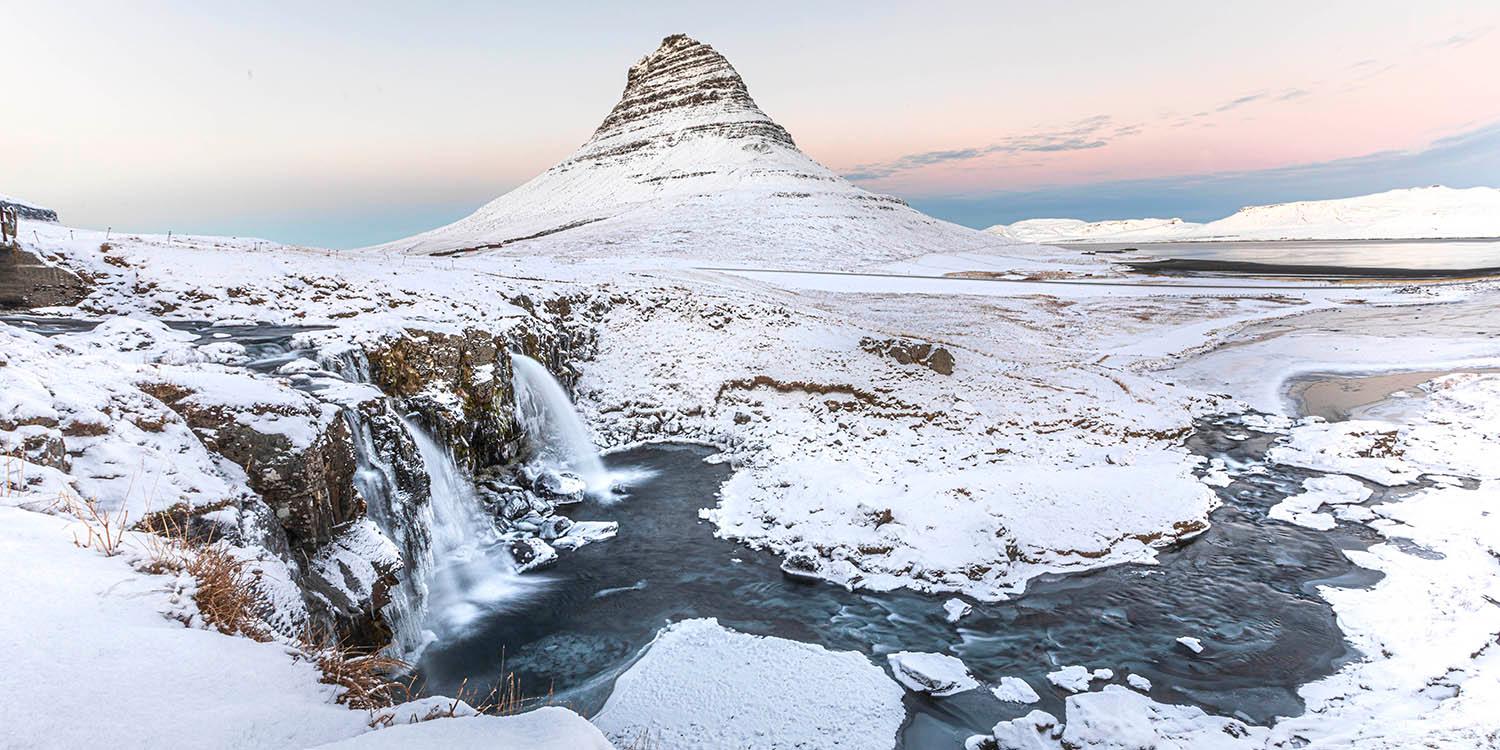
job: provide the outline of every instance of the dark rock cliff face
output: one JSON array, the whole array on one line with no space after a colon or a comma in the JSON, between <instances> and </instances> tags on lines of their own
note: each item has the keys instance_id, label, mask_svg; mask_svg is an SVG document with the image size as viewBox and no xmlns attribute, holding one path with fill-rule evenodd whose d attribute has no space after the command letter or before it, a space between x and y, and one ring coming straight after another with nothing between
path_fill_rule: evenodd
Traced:
<instances>
[{"instance_id":1,"label":"dark rock cliff face","mask_svg":"<svg viewBox=\"0 0 1500 750\"><path fill-rule=\"evenodd\" d=\"M45 263L32 253L15 248L0 247L0 310L23 309L76 304L88 294L88 284L78 276L67 270Z\"/></svg>"},{"instance_id":2,"label":"dark rock cliff face","mask_svg":"<svg viewBox=\"0 0 1500 750\"><path fill-rule=\"evenodd\" d=\"M574 160L581 162L602 160L623 156L650 144L653 139L678 139L688 136L712 135L735 140L763 140L795 148L791 135L759 109L738 73L723 56L708 45L696 41L682 34L666 37L659 48L634 65L627 74L627 84L621 98Z\"/></svg>"},{"instance_id":3,"label":"dark rock cliff face","mask_svg":"<svg viewBox=\"0 0 1500 750\"><path fill-rule=\"evenodd\" d=\"M17 216L21 219L36 221L57 222L59 218L55 210L47 208L31 205L17 201L0 198L0 208L8 208L15 211Z\"/></svg>"},{"instance_id":4,"label":"dark rock cliff face","mask_svg":"<svg viewBox=\"0 0 1500 750\"><path fill-rule=\"evenodd\" d=\"M144 383L141 388L180 414L207 448L244 468L249 486L273 509L293 548L309 553L333 540L337 528L363 517L366 508L353 483L355 460L348 425L342 420L322 416L323 405L309 397L303 409L266 412L262 406L240 407L196 402L191 391L171 383ZM240 420L241 414L298 418L323 427L309 446L298 446L284 434L255 429L253 421Z\"/></svg>"},{"instance_id":5,"label":"dark rock cliff face","mask_svg":"<svg viewBox=\"0 0 1500 750\"><path fill-rule=\"evenodd\" d=\"M579 374L573 361L588 354L594 337L585 319L599 314L604 303L558 298L539 305L527 297L518 297L511 301L534 315L522 324L497 332L471 327L458 334L408 328L407 335L385 341L366 352L371 382L421 416L423 424L452 449L458 464L468 470L513 462L521 456L520 432L514 416L513 374L509 353L515 351L539 361L571 387Z\"/></svg>"}]
</instances>

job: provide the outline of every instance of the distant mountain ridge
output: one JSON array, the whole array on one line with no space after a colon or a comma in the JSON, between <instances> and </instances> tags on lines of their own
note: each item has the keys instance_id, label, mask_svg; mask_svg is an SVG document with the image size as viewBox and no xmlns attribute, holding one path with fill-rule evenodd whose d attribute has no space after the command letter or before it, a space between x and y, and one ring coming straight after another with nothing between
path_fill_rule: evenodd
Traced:
<instances>
[{"instance_id":1,"label":"distant mountain ridge","mask_svg":"<svg viewBox=\"0 0 1500 750\"><path fill-rule=\"evenodd\" d=\"M1243 208L1232 215L1203 225L1176 219L1140 219L1094 222L1071 219L1036 219L991 227L985 231L1027 242L1047 243L1213 241L1259 240L1434 239L1500 238L1500 189L1485 187L1461 189L1435 186L1394 190L1346 199L1293 202Z\"/></svg>"},{"instance_id":2,"label":"distant mountain ridge","mask_svg":"<svg viewBox=\"0 0 1500 750\"><path fill-rule=\"evenodd\" d=\"M898 198L870 193L850 183L799 151L791 135L758 107L737 71L712 46L675 34L629 69L623 95L595 132L572 156L453 224L371 249L384 252L449 255L510 250L530 256L595 257L605 254L693 259L732 265L773 265L786 268L841 268L939 253L1001 251L1013 244L1003 238L945 222L915 211Z\"/></svg>"}]
</instances>

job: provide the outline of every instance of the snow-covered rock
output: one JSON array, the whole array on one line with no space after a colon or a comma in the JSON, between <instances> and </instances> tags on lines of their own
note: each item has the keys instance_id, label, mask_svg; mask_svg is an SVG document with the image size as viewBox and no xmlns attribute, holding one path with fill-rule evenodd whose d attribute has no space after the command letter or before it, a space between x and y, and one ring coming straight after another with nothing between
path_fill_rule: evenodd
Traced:
<instances>
[{"instance_id":1,"label":"snow-covered rock","mask_svg":"<svg viewBox=\"0 0 1500 750\"><path fill-rule=\"evenodd\" d=\"M876 749L893 747L905 715L901 688L859 653L830 651L810 644L733 632L708 619L680 622L663 629L639 661L616 680L614 691L593 721L623 748L645 736L659 750L721 750L843 747Z\"/></svg>"},{"instance_id":2,"label":"snow-covered rock","mask_svg":"<svg viewBox=\"0 0 1500 750\"><path fill-rule=\"evenodd\" d=\"M1327 530L1335 527L1334 516L1338 515L1356 519L1363 515L1358 513L1351 515L1347 512L1334 514L1317 512L1324 505L1347 505L1362 502L1371 496L1372 490L1351 476L1335 475L1309 478L1303 481L1304 492L1285 498L1270 509L1268 515L1272 518L1319 530Z\"/></svg>"},{"instance_id":3,"label":"snow-covered rock","mask_svg":"<svg viewBox=\"0 0 1500 750\"><path fill-rule=\"evenodd\" d=\"M960 599L954 598L949 598L943 605L947 621L951 623L955 623L972 611L972 605Z\"/></svg>"},{"instance_id":4,"label":"snow-covered rock","mask_svg":"<svg viewBox=\"0 0 1500 750\"><path fill-rule=\"evenodd\" d=\"M608 521L580 521L572 523L562 535L551 541L552 546L559 549L574 549L596 541L602 541L612 538L617 534L619 527L618 522Z\"/></svg>"},{"instance_id":5,"label":"snow-covered rock","mask_svg":"<svg viewBox=\"0 0 1500 750\"><path fill-rule=\"evenodd\" d=\"M1192 636L1182 636L1175 639L1176 642L1194 654L1203 653L1204 647L1200 639Z\"/></svg>"},{"instance_id":6,"label":"snow-covered rock","mask_svg":"<svg viewBox=\"0 0 1500 750\"><path fill-rule=\"evenodd\" d=\"M1129 686L1143 692L1149 692L1152 686L1151 681L1146 677L1133 673L1126 676L1126 681Z\"/></svg>"},{"instance_id":7,"label":"snow-covered rock","mask_svg":"<svg viewBox=\"0 0 1500 750\"><path fill-rule=\"evenodd\" d=\"M887 656L894 678L911 691L925 693L938 697L944 697L977 688L979 684L969 673L962 661L955 657L944 654L911 652L896 652Z\"/></svg>"},{"instance_id":8,"label":"snow-covered rock","mask_svg":"<svg viewBox=\"0 0 1500 750\"><path fill-rule=\"evenodd\" d=\"M58 216L55 210L41 206L33 202L12 196L0 194L0 208L10 208L16 211L18 217L25 220L51 222L55 224L58 220Z\"/></svg>"},{"instance_id":9,"label":"snow-covered rock","mask_svg":"<svg viewBox=\"0 0 1500 750\"><path fill-rule=\"evenodd\" d=\"M526 537L511 541L509 548L510 554L515 563L517 571L522 573L548 566L556 562L558 558L558 554L555 549L544 540L534 537Z\"/></svg>"},{"instance_id":10,"label":"snow-covered rock","mask_svg":"<svg viewBox=\"0 0 1500 750\"><path fill-rule=\"evenodd\" d=\"M1039 701L1040 697L1028 682L1018 677L1006 676L1000 678L999 684L990 691L1000 701L1020 703L1034 703Z\"/></svg>"},{"instance_id":11,"label":"snow-covered rock","mask_svg":"<svg viewBox=\"0 0 1500 750\"><path fill-rule=\"evenodd\" d=\"M1086 667L1079 665L1070 665L1047 674L1047 680L1058 687L1071 692L1081 692L1089 689L1090 682L1099 678Z\"/></svg>"}]
</instances>

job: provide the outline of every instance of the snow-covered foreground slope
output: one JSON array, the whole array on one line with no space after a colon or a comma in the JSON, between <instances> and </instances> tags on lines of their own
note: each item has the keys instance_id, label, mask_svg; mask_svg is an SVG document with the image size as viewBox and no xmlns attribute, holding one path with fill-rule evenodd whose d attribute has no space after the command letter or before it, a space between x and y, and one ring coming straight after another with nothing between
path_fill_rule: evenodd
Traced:
<instances>
[{"instance_id":1,"label":"snow-covered foreground slope","mask_svg":"<svg viewBox=\"0 0 1500 750\"><path fill-rule=\"evenodd\" d=\"M924 215L894 197L868 193L798 151L789 133L759 110L735 69L714 48L683 36L672 36L630 69L622 97L588 142L567 159L456 223L379 247L373 251L447 255L489 252L529 256L598 257L605 248L622 256L687 259L698 263L832 269L936 252L985 251L1008 255L1017 268L1033 267L1043 249L1019 245Z\"/></svg>"},{"instance_id":2,"label":"snow-covered foreground slope","mask_svg":"<svg viewBox=\"0 0 1500 750\"><path fill-rule=\"evenodd\" d=\"M466 736L495 747L603 750L611 746L589 723L560 708L530 719L451 718L371 732L371 714L335 705L336 687L322 683L317 667L285 646L224 635L180 622L195 610L181 579L139 573L126 562L144 556L145 542L133 534L114 558L74 545L85 534L80 523L13 506L46 507L56 498L44 495L7 493L0 503L0 593L6 612L5 627L0 632L0 657L7 666L0 676L0 745L9 748L76 748L106 741L110 747L148 749L197 747L296 750L339 741L338 748L389 747L447 749Z\"/></svg>"},{"instance_id":3,"label":"snow-covered foreground slope","mask_svg":"<svg viewBox=\"0 0 1500 750\"><path fill-rule=\"evenodd\" d=\"M1242 208L1231 216L1201 225L1176 219L1142 219L1090 222L1071 219L1036 219L992 227L988 231L1021 241L1046 243L1216 241L1339 240L1471 238L1500 238L1500 189L1487 187L1462 189L1436 186L1396 190L1344 199L1294 202Z\"/></svg>"}]
</instances>

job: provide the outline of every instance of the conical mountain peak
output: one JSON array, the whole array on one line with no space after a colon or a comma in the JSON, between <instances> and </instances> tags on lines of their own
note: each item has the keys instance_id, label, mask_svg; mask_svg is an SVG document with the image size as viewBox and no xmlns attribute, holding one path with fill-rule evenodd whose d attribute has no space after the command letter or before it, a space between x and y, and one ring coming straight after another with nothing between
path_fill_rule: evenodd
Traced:
<instances>
[{"instance_id":1,"label":"conical mountain peak","mask_svg":"<svg viewBox=\"0 0 1500 750\"><path fill-rule=\"evenodd\" d=\"M744 81L725 57L708 45L681 34L666 37L658 48L629 68L626 86L620 100L574 159L589 160L619 156L650 145L652 139L692 136L716 136L734 139L761 140L796 148L789 133L760 110L750 95Z\"/></svg>"},{"instance_id":2,"label":"conical mountain peak","mask_svg":"<svg viewBox=\"0 0 1500 750\"><path fill-rule=\"evenodd\" d=\"M789 133L760 110L736 69L715 48L683 35L673 35L629 68L623 94L590 139L570 157L455 223L384 246L380 250L447 255L499 251L572 258L667 257L788 267L842 268L932 253L952 253L994 246L1001 239L930 218L893 197L866 193L799 151Z\"/></svg>"}]
</instances>

